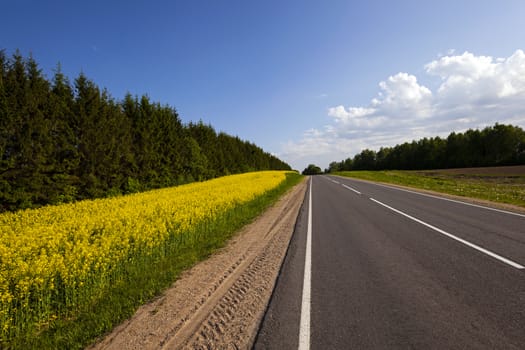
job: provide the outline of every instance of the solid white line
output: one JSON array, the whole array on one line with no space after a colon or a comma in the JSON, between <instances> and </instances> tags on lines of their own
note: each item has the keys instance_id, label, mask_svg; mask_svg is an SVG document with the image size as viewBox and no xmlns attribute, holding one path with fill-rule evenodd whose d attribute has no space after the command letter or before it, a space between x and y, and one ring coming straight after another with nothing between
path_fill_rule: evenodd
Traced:
<instances>
[{"instance_id":1,"label":"solid white line","mask_svg":"<svg viewBox=\"0 0 525 350\"><path fill-rule=\"evenodd\" d=\"M309 350L310 346L310 317L311 295L311 247L312 225L312 176L310 179L309 193L308 216L307 236L306 245L305 261L304 272L303 287L301 311L300 325L299 342L298 350Z\"/></svg>"},{"instance_id":2,"label":"solid white line","mask_svg":"<svg viewBox=\"0 0 525 350\"><path fill-rule=\"evenodd\" d=\"M428 197L442 200L456 203L474 207L493 211L521 217L525 217L525 214L522 214L514 212L489 207L470 203L458 200L451 199L444 197L437 196L401 188L377 183L375 183L376 185L392 189L406 192L419 195Z\"/></svg>"},{"instance_id":3,"label":"solid white line","mask_svg":"<svg viewBox=\"0 0 525 350\"><path fill-rule=\"evenodd\" d=\"M344 184L342 184L342 186L360 195L362 195L360 194L362 193L357 190Z\"/></svg>"},{"instance_id":4,"label":"solid white line","mask_svg":"<svg viewBox=\"0 0 525 350\"><path fill-rule=\"evenodd\" d=\"M432 225L429 224L409 215L401 211L387 205L377 200L370 198L374 202L383 206L395 212L408 218L425 226L446 236L464 244L496 259L515 268L520 269L524 269L525 267L519 264L501 256L477 245L469 242L463 239L453 235Z\"/></svg>"}]
</instances>

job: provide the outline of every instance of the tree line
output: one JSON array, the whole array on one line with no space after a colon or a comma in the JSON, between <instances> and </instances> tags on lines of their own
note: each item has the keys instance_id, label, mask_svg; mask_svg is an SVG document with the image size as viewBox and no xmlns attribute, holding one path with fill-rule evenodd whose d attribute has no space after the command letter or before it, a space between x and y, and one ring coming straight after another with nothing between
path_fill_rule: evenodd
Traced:
<instances>
[{"instance_id":1,"label":"tree line","mask_svg":"<svg viewBox=\"0 0 525 350\"><path fill-rule=\"evenodd\" d=\"M408 142L392 147L382 147L377 151L366 149L355 155L339 162L335 161L330 163L327 172L358 170L415 170L470 167L516 165L525 164L525 131L517 126L497 124L481 129L470 129L462 133L453 132L446 138L435 137L431 138L424 138L417 141Z\"/></svg>"},{"instance_id":2,"label":"tree line","mask_svg":"<svg viewBox=\"0 0 525 350\"><path fill-rule=\"evenodd\" d=\"M302 172L303 175L318 175L323 173L323 172L320 167L314 164L309 164Z\"/></svg>"},{"instance_id":3,"label":"tree line","mask_svg":"<svg viewBox=\"0 0 525 350\"><path fill-rule=\"evenodd\" d=\"M106 89L101 89L81 72L72 85L58 65L51 80L47 79L33 57L25 58L18 52L7 58L5 51L0 51L0 212L85 199L102 197L176 185L230 174L261 170L289 170L290 166L252 143L222 132L217 133L212 126L200 122L183 124L175 108L152 101L145 95L138 97L128 93L122 101L116 101Z\"/></svg>"}]
</instances>

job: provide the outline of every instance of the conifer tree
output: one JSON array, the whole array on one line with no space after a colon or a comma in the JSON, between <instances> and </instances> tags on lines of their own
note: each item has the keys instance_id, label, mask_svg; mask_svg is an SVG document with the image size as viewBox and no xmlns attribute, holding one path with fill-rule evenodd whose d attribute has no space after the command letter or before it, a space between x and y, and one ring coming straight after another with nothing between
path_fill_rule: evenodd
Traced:
<instances>
[{"instance_id":1,"label":"conifer tree","mask_svg":"<svg viewBox=\"0 0 525 350\"><path fill-rule=\"evenodd\" d=\"M288 165L249 142L223 133L217 134L211 125L195 124L183 125L176 110L171 107L151 102L148 96L133 97L128 93L120 103L113 99L106 89L101 89L81 72L71 85L58 63L51 81L47 80L33 57L24 59L18 50L9 60L0 50L0 211L17 209L132 192L173 185L246 171L269 169L289 169Z\"/></svg>"}]
</instances>

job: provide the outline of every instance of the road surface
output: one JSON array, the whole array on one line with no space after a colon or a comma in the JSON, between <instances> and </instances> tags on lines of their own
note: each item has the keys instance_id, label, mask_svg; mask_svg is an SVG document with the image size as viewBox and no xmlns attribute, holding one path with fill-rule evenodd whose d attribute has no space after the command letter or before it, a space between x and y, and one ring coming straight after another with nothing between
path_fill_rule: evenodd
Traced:
<instances>
[{"instance_id":1,"label":"road surface","mask_svg":"<svg viewBox=\"0 0 525 350\"><path fill-rule=\"evenodd\" d=\"M386 186L338 177L314 176L300 212L293 237L273 295L255 343L254 349L525 349L525 219L525 215L493 210Z\"/></svg>"}]
</instances>

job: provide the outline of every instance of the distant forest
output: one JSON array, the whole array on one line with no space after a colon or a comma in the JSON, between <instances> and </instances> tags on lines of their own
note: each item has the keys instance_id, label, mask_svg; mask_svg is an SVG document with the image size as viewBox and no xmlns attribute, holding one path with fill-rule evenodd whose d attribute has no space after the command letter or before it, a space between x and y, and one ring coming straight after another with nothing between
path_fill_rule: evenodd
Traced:
<instances>
[{"instance_id":1,"label":"distant forest","mask_svg":"<svg viewBox=\"0 0 525 350\"><path fill-rule=\"evenodd\" d=\"M289 165L251 143L215 130L202 122L183 124L174 108L151 101L147 96L137 97L127 94L122 101L114 100L106 89L101 89L82 73L71 84L58 65L50 82L32 57L24 58L17 52L10 59L0 50L0 212L134 192L186 183L230 174L261 170L290 170Z\"/></svg>"},{"instance_id":2,"label":"distant forest","mask_svg":"<svg viewBox=\"0 0 525 350\"><path fill-rule=\"evenodd\" d=\"M366 149L353 157L339 162L335 161L330 164L327 172L358 170L414 170L493 166L518 165L525 164L525 132L520 127L495 123L493 127L487 127L482 130L474 130L470 129L463 133L457 133L453 132L445 139L438 137L421 139L392 147L382 147L378 152Z\"/></svg>"}]
</instances>

